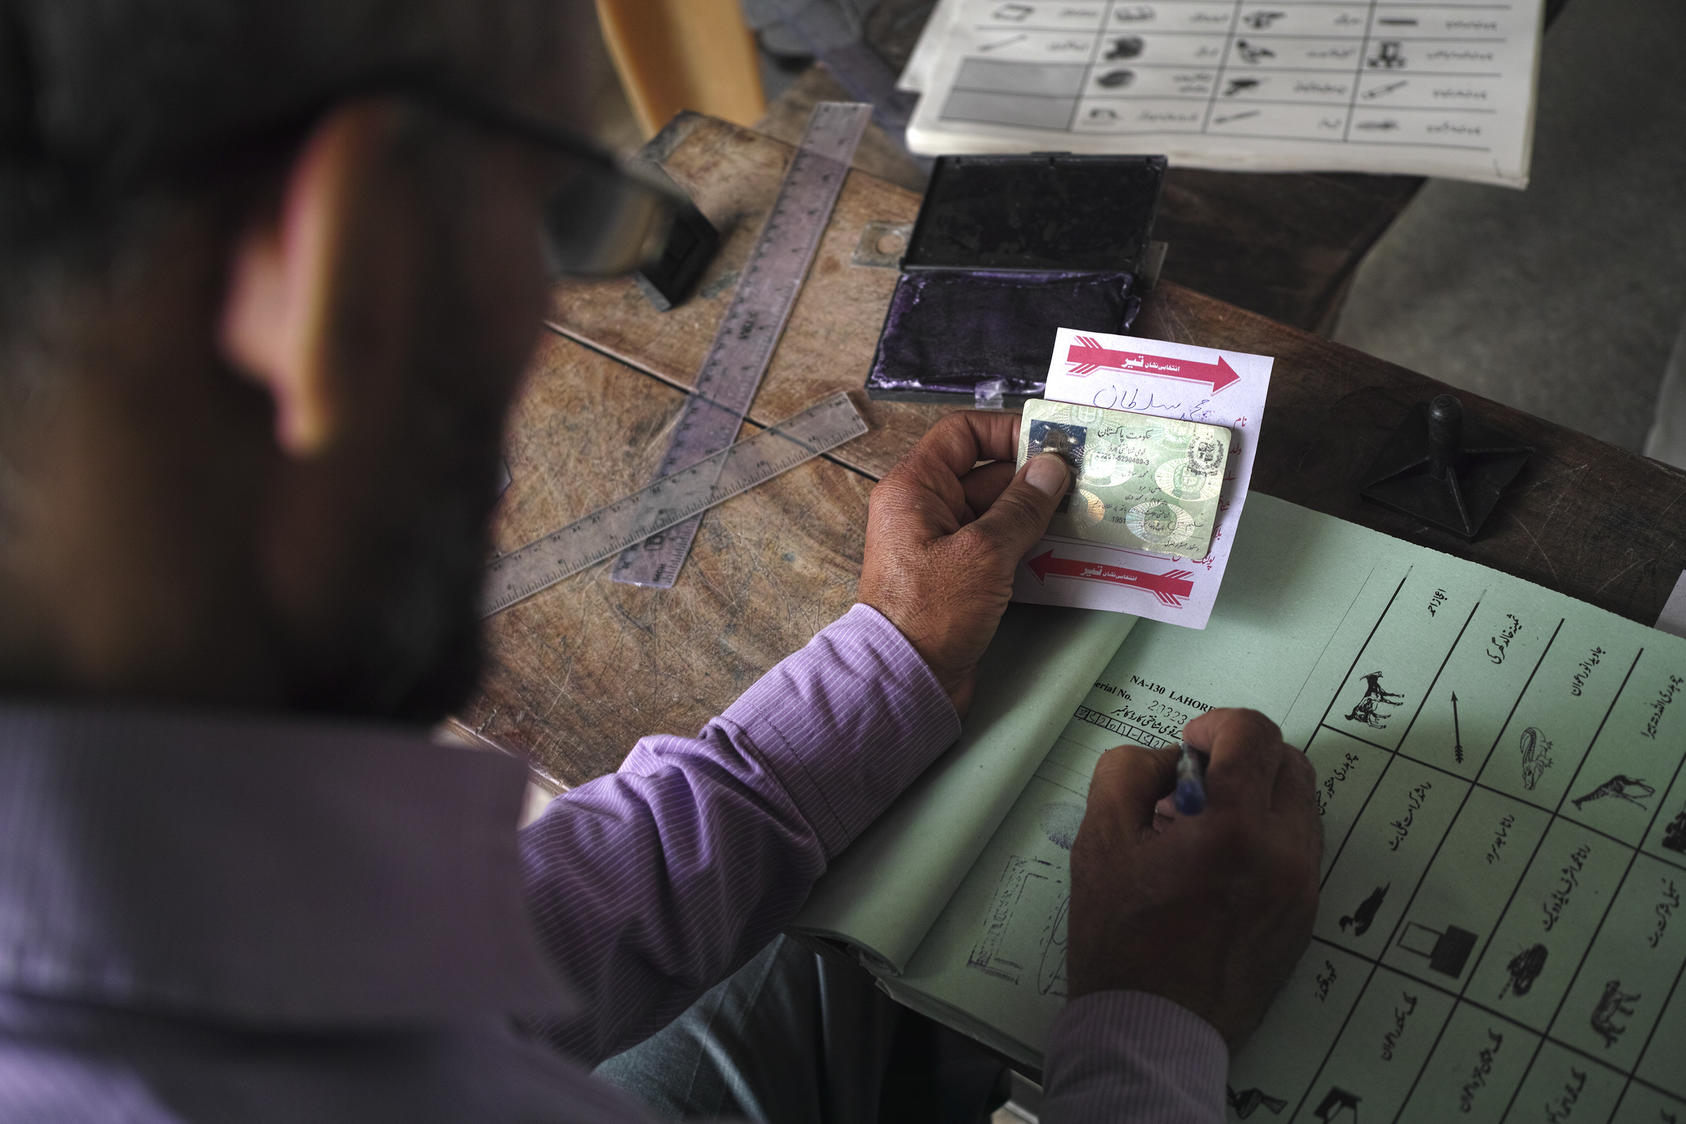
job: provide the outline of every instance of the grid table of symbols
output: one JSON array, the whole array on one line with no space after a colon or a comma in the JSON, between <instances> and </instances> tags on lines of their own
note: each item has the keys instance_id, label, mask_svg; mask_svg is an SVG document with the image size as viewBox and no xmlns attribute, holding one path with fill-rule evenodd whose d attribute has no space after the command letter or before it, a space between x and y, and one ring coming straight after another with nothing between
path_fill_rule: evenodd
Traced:
<instances>
[{"instance_id":1,"label":"grid table of symbols","mask_svg":"<svg viewBox=\"0 0 1686 1124\"><path fill-rule=\"evenodd\" d=\"M1216 2L1209 0L1113 0L1080 4L1035 0L971 0L964 12L971 43L940 112L941 120L1098 134L1201 134L1344 144L1489 150L1506 74L1526 67L1531 44L1525 37L1505 34L1507 4L1462 3Z\"/></svg>"},{"instance_id":2,"label":"grid table of symbols","mask_svg":"<svg viewBox=\"0 0 1686 1124\"><path fill-rule=\"evenodd\" d=\"M1285 1119L1686 1121L1686 913L1686 776L1680 747L1656 740L1657 718L1686 687L1686 666L1639 644L1614 642L1591 625L1538 614L1406 576L1376 621L1306 747L1317 766L1326 843L1319 919L1311 951L1282 995L1296 1038L1292 1049L1238 1078L1232 1097L1271 1097ZM1403 614L1432 612L1430 653L1422 632L1398 626Z\"/></svg>"}]
</instances>

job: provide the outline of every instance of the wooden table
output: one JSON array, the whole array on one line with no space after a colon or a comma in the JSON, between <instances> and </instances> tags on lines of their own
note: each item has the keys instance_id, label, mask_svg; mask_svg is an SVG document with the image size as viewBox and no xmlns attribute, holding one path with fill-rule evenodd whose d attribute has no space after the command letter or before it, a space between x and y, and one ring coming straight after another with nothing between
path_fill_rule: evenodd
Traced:
<instances>
[{"instance_id":1,"label":"wooden table","mask_svg":"<svg viewBox=\"0 0 1686 1124\"><path fill-rule=\"evenodd\" d=\"M642 734L694 731L765 671L853 602L869 488L946 407L861 401L873 432L708 513L678 584L666 592L612 584L601 565L495 617L487 624L488 668L481 693L459 716L462 727L501 748L528 754L538 774L562 786L611 771ZM1428 378L1167 282L1149 298L1134 331L1145 336L1272 355L1277 359L1252 485L1262 491L1526 578L1645 623L1652 621L1686 562L1686 474L1465 392L1465 410L1534 444L1537 453L1479 541L1470 544L1358 499L1359 480L1381 443L1414 404L1445 388ZM566 283L556 288L548 327L509 437L512 483L495 521L495 545L510 549L648 482L791 154L779 141L711 119L684 115L652 142L652 152L728 237L694 297L670 313L656 313L630 282ZM753 405L746 432L788 416L830 391L862 387L896 272L850 262L867 222L910 222L919 206L916 195L857 171L850 175L768 375Z\"/></svg>"}]
</instances>

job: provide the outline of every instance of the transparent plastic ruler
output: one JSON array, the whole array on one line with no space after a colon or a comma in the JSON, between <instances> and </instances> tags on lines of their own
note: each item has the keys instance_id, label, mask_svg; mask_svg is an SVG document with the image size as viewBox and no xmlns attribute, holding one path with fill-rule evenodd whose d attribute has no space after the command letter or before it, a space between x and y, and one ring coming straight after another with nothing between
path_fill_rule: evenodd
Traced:
<instances>
[{"instance_id":1,"label":"transparent plastic ruler","mask_svg":"<svg viewBox=\"0 0 1686 1124\"><path fill-rule=\"evenodd\" d=\"M757 241L741 271L738 286L702 366L657 474L663 476L727 448L734 440L770 360L825 229L861 135L873 112L870 105L825 101L816 106ZM687 555L700 519L685 521L625 551L610 574L615 582L671 588Z\"/></svg>"},{"instance_id":2,"label":"transparent plastic ruler","mask_svg":"<svg viewBox=\"0 0 1686 1124\"><path fill-rule=\"evenodd\" d=\"M625 497L512 552L502 555L488 565L481 600L482 616L490 616L658 532L700 515L706 510L867 432L868 426L845 392L837 392L786 420L676 472L665 475L641 491Z\"/></svg>"}]
</instances>

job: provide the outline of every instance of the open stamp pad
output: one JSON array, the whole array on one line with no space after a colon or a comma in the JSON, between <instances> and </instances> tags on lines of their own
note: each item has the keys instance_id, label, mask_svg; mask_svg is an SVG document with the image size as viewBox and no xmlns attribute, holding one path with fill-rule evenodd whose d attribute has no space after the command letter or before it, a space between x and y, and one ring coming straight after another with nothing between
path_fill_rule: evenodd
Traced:
<instances>
[{"instance_id":1,"label":"open stamp pad","mask_svg":"<svg viewBox=\"0 0 1686 1124\"><path fill-rule=\"evenodd\" d=\"M1166 165L1162 156L1041 154L1022 156L947 156L938 158L890 302L866 388L870 399L944 402L975 398L982 384L1005 381L1004 400L1014 403L1043 394L1049 352L1058 326L1110 334L1126 332L1141 303L1135 290L1149 258L1150 235Z\"/></svg>"},{"instance_id":2,"label":"open stamp pad","mask_svg":"<svg viewBox=\"0 0 1686 1124\"><path fill-rule=\"evenodd\" d=\"M1016 461L1021 467L1030 457L1046 451L1059 454L1073 471L1074 482L1051 522L1048 534L1154 553L1203 559L1210 551L1230 444L1230 431L1226 427L1157 416L1033 399L1024 403Z\"/></svg>"}]
</instances>

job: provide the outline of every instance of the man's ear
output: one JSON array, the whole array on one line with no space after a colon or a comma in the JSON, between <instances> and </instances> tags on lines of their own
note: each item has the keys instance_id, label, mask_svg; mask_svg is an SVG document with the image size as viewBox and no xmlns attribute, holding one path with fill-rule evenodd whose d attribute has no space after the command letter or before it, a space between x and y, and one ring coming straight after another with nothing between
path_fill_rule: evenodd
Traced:
<instances>
[{"instance_id":1,"label":"man's ear","mask_svg":"<svg viewBox=\"0 0 1686 1124\"><path fill-rule=\"evenodd\" d=\"M276 446L286 455L306 460L327 450L347 426L361 392L394 384L395 367L404 363L412 326L415 239L411 187L397 176L392 154L401 112L389 103L358 101L330 111L312 128L288 168L277 205L250 217L233 242L219 332L220 352L235 368L265 388L274 404Z\"/></svg>"}]
</instances>

